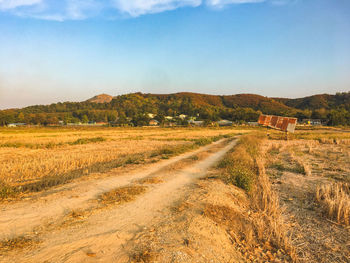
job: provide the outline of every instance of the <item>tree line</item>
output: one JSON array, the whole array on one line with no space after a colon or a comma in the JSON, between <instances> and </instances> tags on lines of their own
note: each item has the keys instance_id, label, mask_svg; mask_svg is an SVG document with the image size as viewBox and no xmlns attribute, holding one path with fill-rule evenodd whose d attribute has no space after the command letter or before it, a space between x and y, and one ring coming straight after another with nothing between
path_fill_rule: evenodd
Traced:
<instances>
[{"instance_id":1,"label":"tree line","mask_svg":"<svg viewBox=\"0 0 350 263\"><path fill-rule=\"evenodd\" d=\"M39 105L18 109L0 110L0 125L6 125L10 123L23 123L37 125L44 125L64 123L77 123L100 122L113 123L119 125L129 125L140 126L147 125L150 119L149 114L155 114L154 118L162 124L172 121L178 124L186 124L189 117L194 117L198 120L202 120L207 122L225 119L235 122L252 122L256 121L261 113L285 116L296 117L300 120L307 119L319 119L328 125L350 125L350 104L335 105L330 109L323 108L315 109L300 109L294 108L264 97L250 96L243 96L237 103L229 98L224 98L218 101L218 96L196 94L186 95L158 95L135 93L115 97L111 102L107 103L77 102L71 102L57 103L49 105ZM187 115L187 119L179 118L180 113ZM171 121L165 117L172 117ZM242 106L247 104L247 108ZM244 103L243 99L248 100Z\"/></svg>"}]
</instances>

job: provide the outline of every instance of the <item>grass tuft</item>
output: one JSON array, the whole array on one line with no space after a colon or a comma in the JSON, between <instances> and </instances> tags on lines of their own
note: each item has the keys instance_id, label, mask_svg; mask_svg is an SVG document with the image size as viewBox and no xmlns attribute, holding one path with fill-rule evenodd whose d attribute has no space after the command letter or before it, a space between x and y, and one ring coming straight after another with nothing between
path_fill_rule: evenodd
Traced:
<instances>
[{"instance_id":1,"label":"grass tuft","mask_svg":"<svg viewBox=\"0 0 350 263\"><path fill-rule=\"evenodd\" d=\"M120 204L132 201L137 198L135 197L142 194L146 191L147 187L143 186L128 186L124 187L118 188L103 194L99 197L101 203L108 205L109 204Z\"/></svg>"},{"instance_id":2,"label":"grass tuft","mask_svg":"<svg viewBox=\"0 0 350 263\"><path fill-rule=\"evenodd\" d=\"M323 185L317 187L315 195L316 199L320 204L326 213L327 217L331 219L335 219L338 223L347 225L348 227L350 224L350 184L346 183L335 183L331 184Z\"/></svg>"},{"instance_id":3,"label":"grass tuft","mask_svg":"<svg viewBox=\"0 0 350 263\"><path fill-rule=\"evenodd\" d=\"M17 249L22 249L33 246L39 243L40 242L39 240L24 236L17 236L19 237L10 238L6 240L0 241L0 252L3 251L7 252L10 251Z\"/></svg>"}]
</instances>

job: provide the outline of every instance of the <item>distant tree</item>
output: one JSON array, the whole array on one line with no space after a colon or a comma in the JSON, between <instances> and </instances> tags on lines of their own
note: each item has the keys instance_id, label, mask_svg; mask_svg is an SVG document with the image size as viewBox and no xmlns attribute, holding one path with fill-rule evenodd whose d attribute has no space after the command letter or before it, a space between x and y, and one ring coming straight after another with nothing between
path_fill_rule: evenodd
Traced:
<instances>
[{"instance_id":1,"label":"distant tree","mask_svg":"<svg viewBox=\"0 0 350 263\"><path fill-rule=\"evenodd\" d=\"M81 119L82 123L88 123L89 121L88 117L86 116L88 115L83 115Z\"/></svg>"}]
</instances>

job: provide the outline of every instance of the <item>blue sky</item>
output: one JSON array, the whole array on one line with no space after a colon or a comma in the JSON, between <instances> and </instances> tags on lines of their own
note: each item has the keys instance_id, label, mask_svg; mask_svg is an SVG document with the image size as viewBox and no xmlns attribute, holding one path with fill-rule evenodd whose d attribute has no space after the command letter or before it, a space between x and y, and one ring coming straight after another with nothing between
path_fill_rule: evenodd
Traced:
<instances>
[{"instance_id":1,"label":"blue sky","mask_svg":"<svg viewBox=\"0 0 350 263\"><path fill-rule=\"evenodd\" d=\"M80 101L101 93L115 95L141 91L147 93L171 93L183 91L217 94L256 93L266 96L299 97L320 93L331 93L350 90L350 1L346 0L101 0L0 0L0 109L37 104L47 104L60 101Z\"/></svg>"}]
</instances>

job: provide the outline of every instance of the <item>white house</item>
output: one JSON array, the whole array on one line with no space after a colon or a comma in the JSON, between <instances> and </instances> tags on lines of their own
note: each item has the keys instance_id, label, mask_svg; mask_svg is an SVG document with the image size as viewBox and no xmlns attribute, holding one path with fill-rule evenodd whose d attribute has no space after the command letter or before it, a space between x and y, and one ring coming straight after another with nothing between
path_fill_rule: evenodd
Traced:
<instances>
[{"instance_id":1,"label":"white house","mask_svg":"<svg viewBox=\"0 0 350 263\"><path fill-rule=\"evenodd\" d=\"M10 127L13 127L26 126L26 123L11 123L6 126Z\"/></svg>"}]
</instances>

